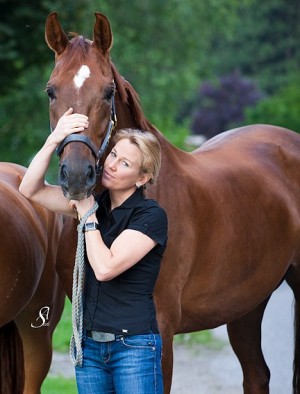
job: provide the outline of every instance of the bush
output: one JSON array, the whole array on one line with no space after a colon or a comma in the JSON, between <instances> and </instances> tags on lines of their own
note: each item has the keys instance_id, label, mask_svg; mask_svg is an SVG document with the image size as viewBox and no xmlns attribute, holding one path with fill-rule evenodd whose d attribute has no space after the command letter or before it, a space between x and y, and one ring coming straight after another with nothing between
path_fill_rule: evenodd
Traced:
<instances>
[{"instance_id":1,"label":"bush","mask_svg":"<svg viewBox=\"0 0 300 394\"><path fill-rule=\"evenodd\" d=\"M259 103L256 107L247 109L246 114L245 122L249 124L258 123L265 123L288 128L295 131L300 132L300 120L299 116L300 110L300 89L299 91L300 78L298 77L292 79L290 83L279 91L276 95L265 99Z\"/></svg>"},{"instance_id":2,"label":"bush","mask_svg":"<svg viewBox=\"0 0 300 394\"><path fill-rule=\"evenodd\" d=\"M194 105L195 109L192 115L192 120L191 129L194 134L204 134L206 138L210 138L217 134L230 128L239 126L245 120L245 109L256 104L262 97L262 93L257 89L254 83L247 79L242 77L239 72L233 72L232 74L222 77L215 83L207 81L200 86L196 100Z\"/></svg>"}]
</instances>

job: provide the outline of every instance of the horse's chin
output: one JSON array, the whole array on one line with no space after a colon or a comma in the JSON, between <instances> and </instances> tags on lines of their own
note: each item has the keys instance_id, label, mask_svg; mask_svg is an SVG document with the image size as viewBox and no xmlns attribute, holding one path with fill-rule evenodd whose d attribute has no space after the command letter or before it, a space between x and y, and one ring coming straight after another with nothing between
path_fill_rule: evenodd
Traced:
<instances>
[{"instance_id":1,"label":"horse's chin","mask_svg":"<svg viewBox=\"0 0 300 394\"><path fill-rule=\"evenodd\" d=\"M62 186L62 190L65 197L69 200L75 200L79 201L89 197L92 194L93 188L90 189L79 193L75 193L63 187Z\"/></svg>"}]
</instances>

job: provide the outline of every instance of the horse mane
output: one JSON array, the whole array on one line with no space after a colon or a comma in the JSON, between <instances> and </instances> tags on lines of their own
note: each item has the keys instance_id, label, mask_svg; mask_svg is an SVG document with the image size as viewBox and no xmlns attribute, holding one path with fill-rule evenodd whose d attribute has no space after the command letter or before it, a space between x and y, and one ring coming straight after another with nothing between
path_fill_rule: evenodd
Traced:
<instances>
[{"instance_id":1,"label":"horse mane","mask_svg":"<svg viewBox=\"0 0 300 394\"><path fill-rule=\"evenodd\" d=\"M129 82L125 78L121 76L116 67L112 62L110 62L117 90L121 103L128 106L137 128L138 127L142 130L154 131L158 131L156 129L146 117L143 111L141 104L140 99L137 93Z\"/></svg>"}]
</instances>

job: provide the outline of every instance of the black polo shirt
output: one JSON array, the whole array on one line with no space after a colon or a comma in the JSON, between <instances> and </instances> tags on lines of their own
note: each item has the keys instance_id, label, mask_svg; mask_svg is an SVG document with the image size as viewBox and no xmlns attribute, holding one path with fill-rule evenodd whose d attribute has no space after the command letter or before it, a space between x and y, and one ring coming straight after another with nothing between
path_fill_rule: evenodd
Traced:
<instances>
[{"instance_id":1,"label":"black polo shirt","mask_svg":"<svg viewBox=\"0 0 300 394\"><path fill-rule=\"evenodd\" d=\"M153 239L157 244L146 256L128 270L111 280L102 282L97 280L89 263L86 264L86 273L84 301L84 329L108 332L119 334L137 335L151 332L158 333L155 307L153 299L154 288L159 272L161 260L167 243L167 219L165 211L154 200L144 198L142 189L137 189L123 204L110 212L110 199L108 191L104 191L98 200L99 206L97 213L101 234L104 242L109 248L118 235L125 229L131 229L140 231Z\"/></svg>"}]
</instances>

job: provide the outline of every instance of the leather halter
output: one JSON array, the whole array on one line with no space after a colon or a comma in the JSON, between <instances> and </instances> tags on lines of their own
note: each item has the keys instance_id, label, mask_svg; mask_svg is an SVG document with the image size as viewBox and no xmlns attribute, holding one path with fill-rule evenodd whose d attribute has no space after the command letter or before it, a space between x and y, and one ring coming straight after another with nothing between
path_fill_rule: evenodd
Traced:
<instances>
[{"instance_id":1,"label":"leather halter","mask_svg":"<svg viewBox=\"0 0 300 394\"><path fill-rule=\"evenodd\" d=\"M102 169L100 165L100 160L108 146L112 132L115 128L117 123L117 119L115 105L115 100L114 95L111 100L111 113L110 118L107 129L106 134L98 151L97 147L87 135L79 134L75 133L68 136L62 141L56 149L57 156L60 156L64 148L68 143L73 142L79 142L83 143L88 146L96 160L96 164L95 167L97 176L101 173Z\"/></svg>"}]
</instances>

